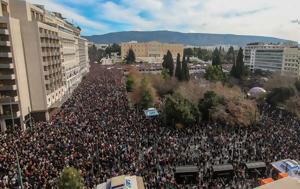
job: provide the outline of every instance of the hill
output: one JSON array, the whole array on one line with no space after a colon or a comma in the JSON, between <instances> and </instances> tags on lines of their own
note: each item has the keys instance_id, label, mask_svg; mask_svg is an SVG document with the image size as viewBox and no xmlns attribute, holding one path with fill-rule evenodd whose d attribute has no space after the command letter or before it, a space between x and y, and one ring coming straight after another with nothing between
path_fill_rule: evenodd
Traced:
<instances>
[{"instance_id":1,"label":"hill","mask_svg":"<svg viewBox=\"0 0 300 189\"><path fill-rule=\"evenodd\" d=\"M168 43L181 43L187 45L191 45L196 46L227 44L233 45L244 46L248 43L257 42L276 43L288 41L286 40L272 37L256 36L244 35L222 34L195 33L184 33L168 31L127 31L123 32L118 32L105 34L101 35L83 36L92 42L105 44L118 43L132 41L144 42L151 41L158 41Z\"/></svg>"}]
</instances>

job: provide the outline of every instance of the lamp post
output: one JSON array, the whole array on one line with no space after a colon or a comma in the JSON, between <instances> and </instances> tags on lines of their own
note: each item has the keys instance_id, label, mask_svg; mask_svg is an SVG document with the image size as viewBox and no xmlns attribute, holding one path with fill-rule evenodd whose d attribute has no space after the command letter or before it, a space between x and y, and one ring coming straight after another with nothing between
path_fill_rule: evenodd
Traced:
<instances>
[{"instance_id":1,"label":"lamp post","mask_svg":"<svg viewBox=\"0 0 300 189\"><path fill-rule=\"evenodd\" d=\"M19 161L18 153L16 151L17 165L18 177L20 188L23 189L24 187L23 188L22 174Z\"/></svg>"},{"instance_id":2,"label":"lamp post","mask_svg":"<svg viewBox=\"0 0 300 189\"><path fill-rule=\"evenodd\" d=\"M32 125L33 127L32 123L32 120L30 108L29 106L28 109L29 114L30 128L32 133Z\"/></svg>"},{"instance_id":3,"label":"lamp post","mask_svg":"<svg viewBox=\"0 0 300 189\"><path fill-rule=\"evenodd\" d=\"M13 131L14 130L16 129L13 127L15 127L14 118L12 106L12 98L11 100L12 97L9 98L10 102L10 110L12 122Z\"/></svg>"}]
</instances>

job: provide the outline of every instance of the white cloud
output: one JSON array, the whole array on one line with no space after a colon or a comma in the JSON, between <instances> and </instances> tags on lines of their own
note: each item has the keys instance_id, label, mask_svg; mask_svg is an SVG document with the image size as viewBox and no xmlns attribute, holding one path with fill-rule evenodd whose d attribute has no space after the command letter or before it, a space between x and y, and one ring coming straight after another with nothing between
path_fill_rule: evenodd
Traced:
<instances>
[{"instance_id":1,"label":"white cloud","mask_svg":"<svg viewBox=\"0 0 300 189\"><path fill-rule=\"evenodd\" d=\"M148 21L138 16L139 11L135 11L134 9L130 8L121 7L115 3L111 2L106 2L101 5L101 17L108 20L113 21L117 23L122 23L126 24L135 25L137 29L138 28L148 29L152 27L154 22Z\"/></svg>"},{"instance_id":2,"label":"white cloud","mask_svg":"<svg viewBox=\"0 0 300 189\"><path fill-rule=\"evenodd\" d=\"M26 0L29 2L36 4L40 4L45 5L45 7L47 10L60 12L65 17L70 20L72 20L77 23L83 28L87 28L86 27L101 31L107 28L106 27L105 25L95 21L93 21L81 15L74 9L67 7L62 4L58 3L53 0ZM90 0L84 0L87 1L92 1Z\"/></svg>"},{"instance_id":3,"label":"white cloud","mask_svg":"<svg viewBox=\"0 0 300 189\"><path fill-rule=\"evenodd\" d=\"M48 9L58 11L63 13L65 17L72 19L89 29L89 33L100 34L105 32L121 30L174 30L184 32L189 32L224 33L271 36L300 41L300 25L290 22L293 20L300 19L299 10L300 4L299 0L198 0L120 0L116 1L108 0L28 0L36 3L45 4ZM89 9L96 14L92 20L79 14L79 9ZM79 5L78 9L62 6L67 3L70 5ZM115 25L106 26L99 20L115 23Z\"/></svg>"},{"instance_id":4,"label":"white cloud","mask_svg":"<svg viewBox=\"0 0 300 189\"><path fill-rule=\"evenodd\" d=\"M193 0L122 0L117 4L109 2L99 6L104 9L99 16L112 21L130 25L132 30L140 29L151 30L167 29L172 30L217 33L228 33L254 35L265 35L300 41L299 25L290 23L299 17L298 12L300 5L300 0L285 0L283 3L282 0ZM142 18L139 14L146 11L150 18Z\"/></svg>"}]
</instances>

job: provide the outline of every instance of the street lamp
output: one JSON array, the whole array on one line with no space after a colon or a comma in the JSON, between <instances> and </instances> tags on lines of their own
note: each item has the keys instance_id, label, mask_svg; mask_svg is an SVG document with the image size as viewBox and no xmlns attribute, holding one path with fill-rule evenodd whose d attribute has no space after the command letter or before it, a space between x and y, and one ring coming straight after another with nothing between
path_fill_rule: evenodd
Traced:
<instances>
[{"instance_id":1,"label":"street lamp","mask_svg":"<svg viewBox=\"0 0 300 189\"><path fill-rule=\"evenodd\" d=\"M15 130L14 126L15 128L14 118L12 106L12 98L14 97L11 97L9 98L10 102L10 110L12 122L12 125L14 132Z\"/></svg>"}]
</instances>

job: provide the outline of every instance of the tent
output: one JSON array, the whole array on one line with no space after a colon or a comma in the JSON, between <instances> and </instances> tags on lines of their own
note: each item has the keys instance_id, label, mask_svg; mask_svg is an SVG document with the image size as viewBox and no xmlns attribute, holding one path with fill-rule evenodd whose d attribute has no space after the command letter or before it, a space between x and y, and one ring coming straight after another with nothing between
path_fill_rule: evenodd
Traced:
<instances>
[{"instance_id":1,"label":"tent","mask_svg":"<svg viewBox=\"0 0 300 189\"><path fill-rule=\"evenodd\" d=\"M260 181L260 185L264 185L270 183L274 181L272 178L268 178L264 179L261 179Z\"/></svg>"},{"instance_id":2,"label":"tent","mask_svg":"<svg viewBox=\"0 0 300 189\"><path fill-rule=\"evenodd\" d=\"M300 187L300 180L295 178L289 177L285 177L285 178L277 180L268 184L263 185L256 188L254 189L299 189Z\"/></svg>"},{"instance_id":3,"label":"tent","mask_svg":"<svg viewBox=\"0 0 300 189\"><path fill-rule=\"evenodd\" d=\"M247 94L249 97L256 98L260 96L261 95L266 93L266 90L260 87L254 87L250 89Z\"/></svg>"},{"instance_id":4,"label":"tent","mask_svg":"<svg viewBox=\"0 0 300 189\"><path fill-rule=\"evenodd\" d=\"M146 110L144 110L145 116L148 117L154 117L159 115L158 111L154 108L149 108Z\"/></svg>"},{"instance_id":5,"label":"tent","mask_svg":"<svg viewBox=\"0 0 300 189\"><path fill-rule=\"evenodd\" d=\"M278 179L282 179L283 178L288 177L288 173L279 173L278 175Z\"/></svg>"},{"instance_id":6,"label":"tent","mask_svg":"<svg viewBox=\"0 0 300 189\"><path fill-rule=\"evenodd\" d=\"M290 159L286 159L284 160L283 160L271 163L272 167L276 169L279 173L286 173L291 177L295 177L299 179L300 179L300 162L299 162L295 160Z\"/></svg>"}]
</instances>

